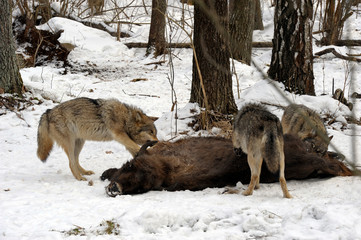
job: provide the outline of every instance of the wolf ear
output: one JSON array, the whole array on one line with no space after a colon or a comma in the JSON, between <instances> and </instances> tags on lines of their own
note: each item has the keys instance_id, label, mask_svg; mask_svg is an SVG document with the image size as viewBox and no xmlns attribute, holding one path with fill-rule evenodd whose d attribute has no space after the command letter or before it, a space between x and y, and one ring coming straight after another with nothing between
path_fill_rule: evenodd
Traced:
<instances>
[{"instance_id":1,"label":"wolf ear","mask_svg":"<svg viewBox=\"0 0 361 240\"><path fill-rule=\"evenodd\" d=\"M148 118L154 122L154 121L158 120L158 117L148 116Z\"/></svg>"},{"instance_id":2,"label":"wolf ear","mask_svg":"<svg viewBox=\"0 0 361 240\"><path fill-rule=\"evenodd\" d=\"M142 117L141 113L137 112L135 114L135 121L137 122L141 122L142 121Z\"/></svg>"},{"instance_id":3,"label":"wolf ear","mask_svg":"<svg viewBox=\"0 0 361 240\"><path fill-rule=\"evenodd\" d=\"M333 135L329 137L329 141L331 141L333 139Z\"/></svg>"}]
</instances>

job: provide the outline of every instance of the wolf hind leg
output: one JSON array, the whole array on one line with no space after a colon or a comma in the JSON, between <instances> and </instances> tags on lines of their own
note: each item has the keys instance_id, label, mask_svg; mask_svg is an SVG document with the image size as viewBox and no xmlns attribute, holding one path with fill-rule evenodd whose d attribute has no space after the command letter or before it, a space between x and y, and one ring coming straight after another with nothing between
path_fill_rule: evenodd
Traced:
<instances>
[{"instance_id":1,"label":"wolf hind leg","mask_svg":"<svg viewBox=\"0 0 361 240\"><path fill-rule=\"evenodd\" d=\"M79 156L82 149L84 145L85 141L84 139L76 139L75 141L74 154L76 167L78 168L79 172L83 175L90 175L94 174L94 172L89 170L86 170L80 165L79 160Z\"/></svg>"},{"instance_id":2,"label":"wolf hind leg","mask_svg":"<svg viewBox=\"0 0 361 240\"><path fill-rule=\"evenodd\" d=\"M74 153L75 147L75 140L69 139L65 139L68 141L65 141L59 142L59 144L64 150L68 157L69 161L69 166L71 171L73 175L77 180L81 180L86 181L86 178L82 176L76 162Z\"/></svg>"},{"instance_id":3,"label":"wolf hind leg","mask_svg":"<svg viewBox=\"0 0 361 240\"><path fill-rule=\"evenodd\" d=\"M280 159L280 169L279 176L280 174L279 181L283 192L283 196L286 198L292 198L292 196L288 191L286 181L284 175L285 162L284 161L284 155L282 152Z\"/></svg>"},{"instance_id":4,"label":"wolf hind leg","mask_svg":"<svg viewBox=\"0 0 361 240\"><path fill-rule=\"evenodd\" d=\"M255 189L259 189L260 187L260 179L262 166L263 160L262 158L261 160L258 167L258 177L255 187Z\"/></svg>"},{"instance_id":5,"label":"wolf hind leg","mask_svg":"<svg viewBox=\"0 0 361 240\"><path fill-rule=\"evenodd\" d=\"M253 190L254 190L258 182L258 186L259 184L259 174L262 163L262 158L260 157L256 157L252 156L252 151L249 151L248 154L248 162L251 172L251 178L250 183L248 187L248 189L241 193L246 196L251 195L253 194Z\"/></svg>"}]
</instances>

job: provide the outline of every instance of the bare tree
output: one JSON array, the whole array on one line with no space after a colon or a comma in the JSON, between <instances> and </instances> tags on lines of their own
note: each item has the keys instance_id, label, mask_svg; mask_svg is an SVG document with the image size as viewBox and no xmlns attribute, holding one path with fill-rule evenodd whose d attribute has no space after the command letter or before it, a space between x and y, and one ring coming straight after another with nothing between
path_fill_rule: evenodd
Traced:
<instances>
[{"instance_id":1,"label":"bare tree","mask_svg":"<svg viewBox=\"0 0 361 240\"><path fill-rule=\"evenodd\" d=\"M197 0L194 6L194 46L193 69L191 93L190 101L198 103L202 107L204 107L208 110L214 110L225 114L233 113L237 110L232 90L232 80L230 70L230 57L228 39L227 35L228 31L228 26L227 1L221 0Z\"/></svg>"},{"instance_id":2,"label":"bare tree","mask_svg":"<svg viewBox=\"0 0 361 240\"><path fill-rule=\"evenodd\" d=\"M353 13L351 10L352 5L358 1L352 0L326 0L325 7L320 7L321 15L322 17L322 11L324 11L322 22L322 32L325 32L324 36L321 40L322 45L332 45L336 43L336 41L340 39L342 34L344 23ZM317 0L320 1L322 0Z\"/></svg>"},{"instance_id":3,"label":"bare tree","mask_svg":"<svg viewBox=\"0 0 361 240\"><path fill-rule=\"evenodd\" d=\"M37 19L37 16L41 16L42 17L41 22L42 23L48 22L52 16L51 8L49 0L38 0L39 4L36 8L35 15L35 19Z\"/></svg>"},{"instance_id":4,"label":"bare tree","mask_svg":"<svg viewBox=\"0 0 361 240\"><path fill-rule=\"evenodd\" d=\"M287 90L299 94L315 95L314 84L312 42L312 30L310 25L312 20L312 0L277 0L274 17L274 31L272 55L271 64L268 73L271 79L284 83Z\"/></svg>"},{"instance_id":5,"label":"bare tree","mask_svg":"<svg viewBox=\"0 0 361 240\"><path fill-rule=\"evenodd\" d=\"M255 19L256 1L242 0L232 0L230 8L230 29L231 39L230 43L232 55L233 58L244 62L250 66L251 61L252 43L252 38L254 27Z\"/></svg>"},{"instance_id":6,"label":"bare tree","mask_svg":"<svg viewBox=\"0 0 361 240\"><path fill-rule=\"evenodd\" d=\"M21 95L23 91L23 84L22 79L20 74L15 52L14 40L12 32L12 14L10 3L13 1L5 0L0 0L0 64L1 62L0 71L0 92L11 93L16 93Z\"/></svg>"},{"instance_id":7,"label":"bare tree","mask_svg":"<svg viewBox=\"0 0 361 240\"><path fill-rule=\"evenodd\" d=\"M165 17L167 5L166 4L166 0L152 0L152 5L151 24L149 34L147 50L147 55L149 55L154 47L155 49L154 56L156 57L165 53L166 49L165 31L166 21Z\"/></svg>"}]
</instances>

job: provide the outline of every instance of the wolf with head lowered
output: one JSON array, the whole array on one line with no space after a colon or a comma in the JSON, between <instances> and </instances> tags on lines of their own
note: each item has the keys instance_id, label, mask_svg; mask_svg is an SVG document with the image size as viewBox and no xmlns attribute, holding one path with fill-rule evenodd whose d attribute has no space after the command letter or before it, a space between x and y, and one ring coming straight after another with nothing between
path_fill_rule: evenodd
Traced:
<instances>
[{"instance_id":1,"label":"wolf with head lowered","mask_svg":"<svg viewBox=\"0 0 361 240\"><path fill-rule=\"evenodd\" d=\"M266 108L257 104L247 104L237 114L234 121L232 141L236 152L240 154L245 153L247 154L247 159L251 172L251 179L247 190L243 191L243 195L252 195L254 189L259 189L260 174L263 160L265 161L268 169L273 173L276 173L279 169L279 179L284 197L288 198L292 197L288 191L284 174L285 163L284 154L284 143L282 126L279 119L273 114L266 110Z\"/></svg>"},{"instance_id":2,"label":"wolf with head lowered","mask_svg":"<svg viewBox=\"0 0 361 240\"><path fill-rule=\"evenodd\" d=\"M101 99L77 98L60 104L52 109L48 109L41 117L38 129L38 144L37 155L44 163L49 155L55 141L59 146L63 148L69 159L69 166L74 177L78 180L87 180L83 175L90 175L95 173L81 167L79 163L79 155L86 140L99 141L108 141L115 140L122 144L135 157L141 146L150 140L157 140L156 133L156 129L154 125L154 120L146 115L139 109L120 102L115 99Z\"/></svg>"},{"instance_id":3,"label":"wolf with head lowered","mask_svg":"<svg viewBox=\"0 0 361 240\"><path fill-rule=\"evenodd\" d=\"M328 149L328 146L332 138L327 136L327 131L321 118L315 111L303 105L291 104L286 108L282 117L281 123L285 134L293 134L298 136L306 145L309 152L314 152L321 156L325 155Z\"/></svg>"}]
</instances>

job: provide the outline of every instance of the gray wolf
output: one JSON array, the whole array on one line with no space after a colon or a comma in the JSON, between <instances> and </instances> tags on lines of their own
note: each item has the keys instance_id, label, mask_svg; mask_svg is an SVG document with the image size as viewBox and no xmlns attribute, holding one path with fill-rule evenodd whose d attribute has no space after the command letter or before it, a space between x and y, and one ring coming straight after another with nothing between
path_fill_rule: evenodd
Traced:
<instances>
[{"instance_id":1,"label":"gray wolf","mask_svg":"<svg viewBox=\"0 0 361 240\"><path fill-rule=\"evenodd\" d=\"M230 139L215 137L191 137L173 142L159 142L149 149L144 151L146 147L153 144L152 142L143 145L138 155L128 162L119 168L112 168L105 170L101 177L102 180L110 180L106 188L106 193L112 197L123 194L138 194L153 190L164 190L171 191L188 190L195 191L207 188L234 186L240 181L244 184L250 183L251 173L247 161L247 154L237 156L233 150L233 145ZM342 176L348 176L352 175L351 171L341 162L336 159L330 158L321 158L317 154L307 152L303 143L297 136L285 134L284 139L285 167L285 176L287 180L292 179L298 180L321 177ZM261 172L260 182L265 183L272 183L279 181L279 173L273 173L263 164Z\"/></svg>"},{"instance_id":2,"label":"gray wolf","mask_svg":"<svg viewBox=\"0 0 361 240\"><path fill-rule=\"evenodd\" d=\"M140 149L139 145L145 144L148 140L157 140L156 133L156 129L154 125L154 120L147 116L139 109L120 102L115 99L111 99L107 100L103 99L77 98L65 102L58 105L52 109L48 109L41 117L38 128L38 133L37 137L38 143L37 155L44 163L48 157L55 141L59 146L63 148L68 157L71 171L75 178L79 180L87 180L81 175L90 175L94 172L83 169L79 163L79 155L86 140L99 141L109 141L114 140L124 145L129 152L134 156Z\"/></svg>"},{"instance_id":3,"label":"gray wolf","mask_svg":"<svg viewBox=\"0 0 361 240\"><path fill-rule=\"evenodd\" d=\"M284 161L284 143L282 126L278 118L264 107L257 104L247 104L238 112L234 120L232 140L234 148L247 154L247 159L251 172L251 180L247 190L242 193L244 195L252 195L254 188L258 189L259 185L261 169L263 160L265 160L267 166L270 171L274 173L279 169L279 179L284 197L289 198L293 197L288 193L286 182L284 175L285 162Z\"/></svg>"},{"instance_id":4,"label":"gray wolf","mask_svg":"<svg viewBox=\"0 0 361 240\"><path fill-rule=\"evenodd\" d=\"M316 153L322 156L327 152L328 146L332 138L327 136L327 132L322 120L320 116L314 111L304 105L290 104L284 111L281 122L283 129L284 133L294 134L299 136L302 141L304 141L308 148L308 150Z\"/></svg>"}]
</instances>

